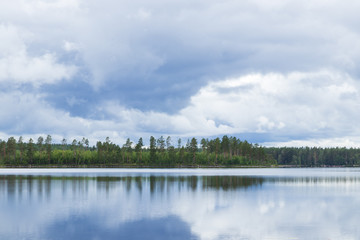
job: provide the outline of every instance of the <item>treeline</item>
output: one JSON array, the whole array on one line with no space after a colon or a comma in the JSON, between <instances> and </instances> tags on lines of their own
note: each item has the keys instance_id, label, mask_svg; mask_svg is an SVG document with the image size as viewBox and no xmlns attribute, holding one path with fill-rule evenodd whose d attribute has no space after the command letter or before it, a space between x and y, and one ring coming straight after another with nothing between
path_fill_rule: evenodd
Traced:
<instances>
[{"instance_id":1,"label":"treeline","mask_svg":"<svg viewBox=\"0 0 360 240\"><path fill-rule=\"evenodd\" d=\"M282 147L280 148L266 148L266 153L272 156L276 160L279 165L285 165L305 167L312 167L335 166L360 166L360 148L324 148L312 147L314 148L304 147L299 148L291 147Z\"/></svg>"},{"instance_id":2,"label":"treeline","mask_svg":"<svg viewBox=\"0 0 360 240\"><path fill-rule=\"evenodd\" d=\"M26 143L21 136L17 141L14 137L10 137L7 141L0 139L0 165L5 166L97 166L141 167L143 166L154 167L218 166L265 166L277 164L275 160L271 155L267 154L264 147L244 141L240 141L238 138L225 136L211 140L203 138L198 142L197 138L188 139L184 145L179 137L176 141L175 145L170 136L165 139L163 136L157 139L151 135L149 142L149 146L145 146L142 137L135 143L128 138L126 142L122 146L112 143L108 137L104 142L98 141L95 146L90 147L88 139L84 138L79 141L75 139L69 143L64 138L60 144L53 144L51 135L47 135L46 139L41 136L35 141L30 138Z\"/></svg>"},{"instance_id":3,"label":"treeline","mask_svg":"<svg viewBox=\"0 0 360 240\"><path fill-rule=\"evenodd\" d=\"M46 138L41 136L35 141L30 138L26 143L21 136L18 140L13 137L0 141L0 166L48 166L52 165L59 166L109 166L140 167L144 166L153 167L218 166L258 166L283 165L305 167L338 166L360 166L360 148L314 148L305 147L297 148L291 147L267 148L241 140L235 137L222 136L222 138L208 139L203 138L199 141L195 138L188 139L186 143L182 144L182 139L176 139L176 143L169 137L165 138L162 136L157 139L151 135L149 145L145 147L142 137L135 143L129 139L121 146L111 142L108 136L104 142L98 141L95 146L89 146L89 141L85 137L80 140L73 139L69 144L65 138L58 144L52 143L52 137L48 134Z\"/></svg>"}]
</instances>

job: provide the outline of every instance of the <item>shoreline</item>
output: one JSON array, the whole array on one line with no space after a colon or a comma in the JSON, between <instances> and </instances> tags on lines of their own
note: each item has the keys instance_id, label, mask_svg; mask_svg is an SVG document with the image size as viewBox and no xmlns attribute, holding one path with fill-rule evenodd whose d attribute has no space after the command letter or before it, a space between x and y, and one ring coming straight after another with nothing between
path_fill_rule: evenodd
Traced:
<instances>
[{"instance_id":1,"label":"shoreline","mask_svg":"<svg viewBox=\"0 0 360 240\"><path fill-rule=\"evenodd\" d=\"M143 168L150 169L180 169L210 169L235 169L239 168L243 169L250 168L248 169L259 168L356 168L360 167L359 165L345 166L340 165L336 166L308 166L286 165L281 165L259 166L226 166L220 165L216 166L190 165L163 166L145 166L123 165L19 165L8 165L4 166L0 166L0 169L11 169L9 168L18 169L50 169L88 169L92 168L107 169L111 169L115 168L122 169L128 168L137 169L145 169Z\"/></svg>"}]
</instances>

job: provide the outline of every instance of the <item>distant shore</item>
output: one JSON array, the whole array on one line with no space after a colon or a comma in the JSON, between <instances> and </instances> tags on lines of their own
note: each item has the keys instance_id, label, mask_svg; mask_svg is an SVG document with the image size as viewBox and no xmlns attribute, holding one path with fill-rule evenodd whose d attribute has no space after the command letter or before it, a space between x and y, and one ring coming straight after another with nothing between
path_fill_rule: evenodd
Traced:
<instances>
[{"instance_id":1,"label":"distant shore","mask_svg":"<svg viewBox=\"0 0 360 240\"><path fill-rule=\"evenodd\" d=\"M335 166L308 166L286 165L254 166L226 166L222 165L214 166L190 165L163 166L145 166L123 165L19 165L21 166L15 165L8 165L4 166L0 166L0 169L4 169L13 168L18 169L23 168L27 168L31 169L32 168L36 169L43 168L47 168L52 169L57 168L61 169L70 168L77 168L81 169L81 168L85 169L90 168L102 168L106 169L117 168L121 169L126 168L131 168L136 169L147 168L152 169L157 168L166 169L185 168L183 169L190 168L201 168L206 169L210 168L215 169L230 169L243 168L241 169L250 168L356 168L360 167L359 165L347 166L341 166L343 165Z\"/></svg>"}]
</instances>

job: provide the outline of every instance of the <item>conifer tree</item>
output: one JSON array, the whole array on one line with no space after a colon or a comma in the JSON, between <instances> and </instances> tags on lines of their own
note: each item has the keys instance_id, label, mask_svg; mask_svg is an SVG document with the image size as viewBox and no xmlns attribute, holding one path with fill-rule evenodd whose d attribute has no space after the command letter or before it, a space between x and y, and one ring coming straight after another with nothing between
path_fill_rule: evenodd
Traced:
<instances>
[{"instance_id":1,"label":"conifer tree","mask_svg":"<svg viewBox=\"0 0 360 240\"><path fill-rule=\"evenodd\" d=\"M27 149L26 154L29 161L30 165L33 164L34 150L34 145L33 140L34 139L30 138L28 143L27 145Z\"/></svg>"},{"instance_id":2,"label":"conifer tree","mask_svg":"<svg viewBox=\"0 0 360 240\"><path fill-rule=\"evenodd\" d=\"M48 134L45 140L45 143L46 151L48 158L48 163L50 164L52 149L52 137L49 135Z\"/></svg>"}]
</instances>

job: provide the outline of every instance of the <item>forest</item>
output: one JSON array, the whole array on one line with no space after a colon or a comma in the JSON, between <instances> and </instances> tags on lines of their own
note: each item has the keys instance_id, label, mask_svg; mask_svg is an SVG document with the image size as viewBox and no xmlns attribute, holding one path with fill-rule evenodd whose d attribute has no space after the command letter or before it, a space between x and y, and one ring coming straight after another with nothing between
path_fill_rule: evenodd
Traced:
<instances>
[{"instance_id":1,"label":"forest","mask_svg":"<svg viewBox=\"0 0 360 240\"><path fill-rule=\"evenodd\" d=\"M341 147L343 148L335 147L337 148L302 147L298 148L292 147L285 147L277 148L271 147L273 148L265 148L265 152L273 157L276 161L278 165L283 165L309 167L315 167L338 166L347 166L351 167L360 165L360 148L349 148Z\"/></svg>"},{"instance_id":2,"label":"forest","mask_svg":"<svg viewBox=\"0 0 360 240\"><path fill-rule=\"evenodd\" d=\"M95 146L89 146L89 141L85 137L80 140L75 139L69 144L65 138L58 144L52 143L52 137L48 134L46 138L41 136L35 141L30 138L26 143L21 136L18 140L13 137L0 141L0 166L5 167L250 167L255 166L259 167L278 166L307 167L342 166L358 166L360 162L360 149L354 148L294 148L283 147L279 148L265 147L250 143L246 140L242 141L236 137L224 135L222 138L208 139L203 138L199 141L195 138L188 139L183 145L181 138L176 139L176 146L170 136L166 138L162 136L157 139L151 135L148 146L144 146L144 142L141 137L134 144L129 137L122 146L112 143L108 136L103 142L98 141Z\"/></svg>"}]
</instances>

